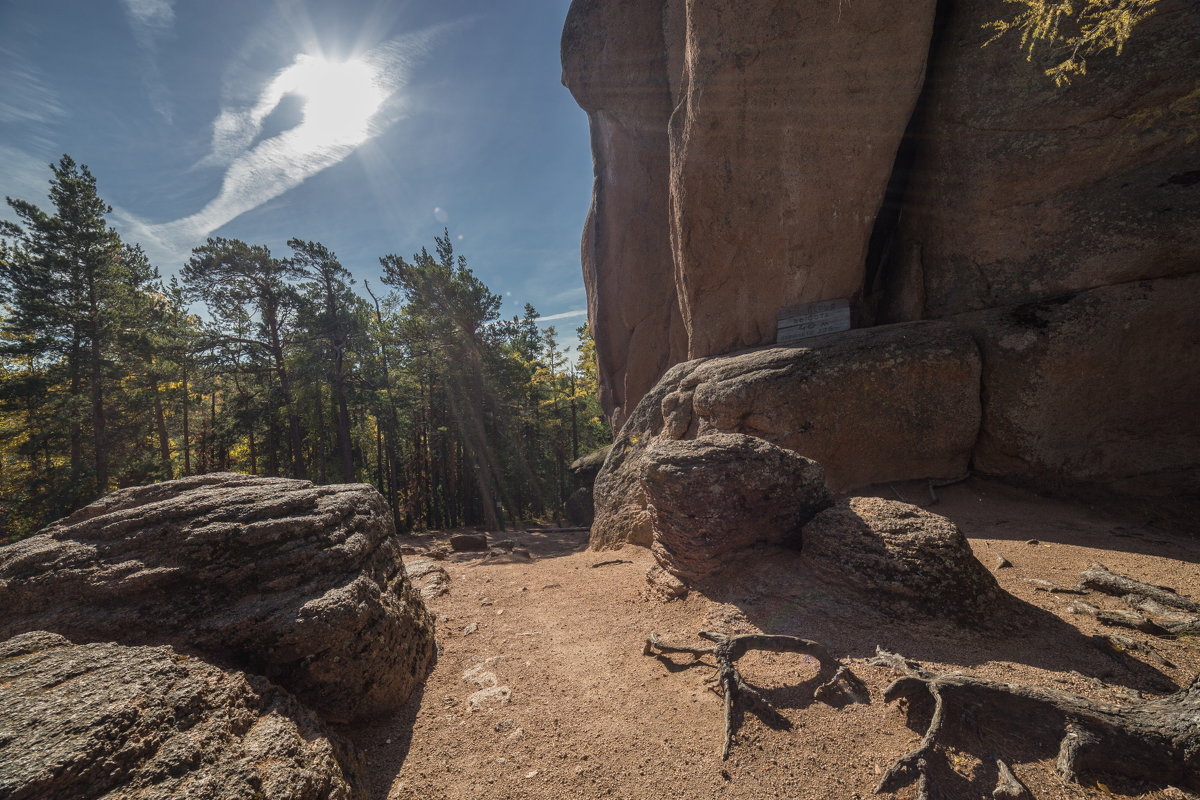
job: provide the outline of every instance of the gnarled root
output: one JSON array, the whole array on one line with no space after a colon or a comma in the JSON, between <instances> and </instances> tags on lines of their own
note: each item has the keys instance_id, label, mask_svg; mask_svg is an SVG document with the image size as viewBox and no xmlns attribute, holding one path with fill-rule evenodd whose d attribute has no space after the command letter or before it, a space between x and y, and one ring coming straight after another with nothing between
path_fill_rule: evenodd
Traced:
<instances>
[{"instance_id":1,"label":"gnarled root","mask_svg":"<svg viewBox=\"0 0 1200 800\"><path fill-rule=\"evenodd\" d=\"M725 734L722 759L728 759L735 731L735 713L740 701L744 700L777 719L783 719L758 690L744 682L735 665L736 661L750 650L799 653L814 656L820 664L819 677L828 676L814 693L814 698L833 705L869 702L869 693L865 685L842 663L832 656L824 646L814 641L792 636L757 634L731 636L709 631L700 631L699 636L714 643L714 646L697 648L665 644L652 633L646 640L643 652L646 656L668 653L686 653L698 658L711 654L716 661L717 679L724 696L724 726Z\"/></svg>"},{"instance_id":2,"label":"gnarled root","mask_svg":"<svg viewBox=\"0 0 1200 800\"><path fill-rule=\"evenodd\" d=\"M1096 772L1120 775L1157 784L1170 784L1193 790L1200 789L1200 675L1188 687L1172 695L1118 706L1099 702L1053 690L1015 684L1003 684L959 674L936 674L894 653L879 649L869 664L891 668L904 674L884 692L884 701L933 699L934 714L919 746L886 771L876 791L889 793L918 782L917 800L928 800L931 759L940 758L949 723L970 717L977 722L984 717L1014 729L1030 741L1059 742L1057 770L1065 780L1078 783L1079 775Z\"/></svg>"}]
</instances>

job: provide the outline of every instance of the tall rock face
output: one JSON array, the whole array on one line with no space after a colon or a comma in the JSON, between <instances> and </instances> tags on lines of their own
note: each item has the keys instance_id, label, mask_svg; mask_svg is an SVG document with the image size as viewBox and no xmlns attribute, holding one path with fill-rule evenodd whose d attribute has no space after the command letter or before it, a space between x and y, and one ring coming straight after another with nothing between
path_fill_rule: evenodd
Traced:
<instances>
[{"instance_id":1,"label":"tall rock face","mask_svg":"<svg viewBox=\"0 0 1200 800\"><path fill-rule=\"evenodd\" d=\"M989 34L981 25L1005 13L998 3L943 2L945 29L932 54L926 88L914 127L915 150L889 266L885 318L895 320L930 318L1050 298L1084 289L1193 272L1200 268L1200 26L1200 6L1190 0L1161 0L1156 13L1138 26L1121 56L1103 55L1088 59L1088 74L1060 88L1041 73L1064 57L1059 52L1035 52L1034 65L1022 58L1015 39L1003 39L981 48Z\"/></svg>"},{"instance_id":2,"label":"tall rock face","mask_svg":"<svg viewBox=\"0 0 1200 800\"><path fill-rule=\"evenodd\" d=\"M667 368L687 356L675 287L675 274L670 245L668 180L669 172L668 122L673 106L667 79L667 54L663 36L662 3L651 0L576 0L570 8L562 41L563 81L589 115L595 174L592 204L583 235L582 256L592 333L596 341L602 406L617 428Z\"/></svg>"},{"instance_id":3,"label":"tall rock face","mask_svg":"<svg viewBox=\"0 0 1200 800\"><path fill-rule=\"evenodd\" d=\"M590 118L596 186L583 240L583 262L602 381L602 403L617 427L670 364L774 341L777 309L786 305L855 295L861 287L867 245L898 146L920 90L933 18L934 0L918 0L899 14L884 0L820 5L751 0L734 4L709 0L574 0L563 36L564 81Z\"/></svg>"},{"instance_id":4,"label":"tall rock face","mask_svg":"<svg viewBox=\"0 0 1200 800\"><path fill-rule=\"evenodd\" d=\"M678 0L671 4L667 25L674 113L670 125L670 185L672 249L690 359L774 342L779 308L812 301L855 297L861 290L868 244L899 145L921 89L934 16L933 0L913 0L898 13L896 4L885 0L856 0L852 3L781 3L774 0L744 0L735 3L706 0Z\"/></svg>"}]
</instances>

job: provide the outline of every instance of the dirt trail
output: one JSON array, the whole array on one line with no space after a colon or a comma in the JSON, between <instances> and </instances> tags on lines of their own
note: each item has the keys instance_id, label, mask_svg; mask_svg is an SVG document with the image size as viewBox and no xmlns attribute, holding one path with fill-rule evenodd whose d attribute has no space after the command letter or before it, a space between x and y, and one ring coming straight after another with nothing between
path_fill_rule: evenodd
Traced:
<instances>
[{"instance_id":1,"label":"dirt trail","mask_svg":"<svg viewBox=\"0 0 1200 800\"><path fill-rule=\"evenodd\" d=\"M451 577L449 593L428 601L438 620L439 660L434 672L400 717L353 733L365 753L371 800L465 800L469 798L871 798L881 773L919 740L900 709L879 698L895 673L863 664L879 644L940 670L1034 684L1118 702L1134 690L1158 694L1200 672L1200 642L1159 640L1122 630L1120 634L1151 643L1171 666L1146 655L1101 650L1088 636L1101 631L1095 620L1066 613L1071 597L1037 591L1027 578L1071 585L1090 562L1200 598L1200 539L1165 533L1142 518L1123 517L977 480L937 490L941 501L930 509L951 518L965 531L977 556L1024 605L1029 624L1019 633L992 635L939 623L904 623L863 612L836 592L808 580L796 553L762 550L739 578L715 592L665 604L644 595L649 552L636 546L605 552L586 551L586 531L504 534L532 552L533 562L493 563L478 555L457 555L442 563ZM839 658L847 659L871 691L871 704L834 708L812 699L816 661L797 655L750 653L738 663L747 680L763 688L785 720L771 727L747 711L728 761L721 761L722 701L710 688L711 659L697 663L688 656L649 657L642 654L643 639L652 631L673 644L701 644L697 630L791 634L822 641ZM1145 800L1187 798L1179 790L1066 785L1053 773L1054 741L1047 752L1012 732L997 731L982 745L1009 762L1038 799L1111 797L1108 787ZM985 797L967 778L992 768L965 751L952 759L960 779L944 787L952 797ZM928 500L923 486L886 486L880 496ZM1115 597L1091 601L1117 609ZM995 570L1000 555L1014 566ZM911 786L896 797L914 797Z\"/></svg>"}]
</instances>

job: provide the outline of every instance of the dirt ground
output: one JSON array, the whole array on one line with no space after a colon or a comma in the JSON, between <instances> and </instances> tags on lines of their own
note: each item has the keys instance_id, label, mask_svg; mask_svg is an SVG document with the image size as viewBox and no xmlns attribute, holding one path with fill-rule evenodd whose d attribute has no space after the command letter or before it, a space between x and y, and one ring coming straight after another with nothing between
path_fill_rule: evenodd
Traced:
<instances>
[{"instance_id":1,"label":"dirt ground","mask_svg":"<svg viewBox=\"0 0 1200 800\"><path fill-rule=\"evenodd\" d=\"M647 596L645 574L653 559L642 547L596 552L586 550L586 531L532 531L498 534L531 551L532 561L459 553L442 562L450 577L449 592L427 602L437 619L439 659L425 686L399 717L351 733L364 753L370 800L450 800L516 798L834 798L870 798L883 771L920 741L902 709L880 697L896 673L865 664L879 644L933 669L1052 688L1114 702L1170 692L1200 671L1200 643L1101 628L1093 619L1066 612L1072 596L1040 592L1028 578L1072 586L1090 563L1200 598L1200 526L1190 536L1166 532L1143 512L1104 511L975 479L938 490L939 502L929 508L959 524L979 559L1017 599L1018 628L1008 633L889 618L812 579L797 553L774 549L757 552L719 588L668 603ZM770 726L753 712L745 712L728 761L722 761L723 702L711 686L712 658L642 655L647 633L672 643L703 646L697 631L787 633L821 641L870 687L871 702L835 708L813 699L815 660L800 655L751 653L738 662L747 681L764 689L784 718ZM1004 759L1038 799L1128 797L1182 800L1185 792L1101 782L1087 788L1064 783L1052 769L1058 741L1039 742L1001 725L980 731L976 743L948 754L952 773L935 788L934 798L991 798L996 758ZM1098 647L1090 635L1115 632L1152 645L1161 658ZM923 484L896 484L876 494L928 502ZM1120 600L1093 594L1088 601L1115 610ZM909 787L890 797L913 798L916 788ZM416 544L433 544L438 536L416 537ZM1013 566L996 568L1001 555Z\"/></svg>"}]
</instances>

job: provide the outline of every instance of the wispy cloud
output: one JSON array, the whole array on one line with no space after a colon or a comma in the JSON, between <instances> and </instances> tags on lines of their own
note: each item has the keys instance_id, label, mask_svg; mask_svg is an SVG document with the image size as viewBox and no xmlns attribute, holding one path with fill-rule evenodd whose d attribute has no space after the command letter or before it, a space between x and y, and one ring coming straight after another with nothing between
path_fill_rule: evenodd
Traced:
<instances>
[{"instance_id":1,"label":"wispy cloud","mask_svg":"<svg viewBox=\"0 0 1200 800\"><path fill-rule=\"evenodd\" d=\"M172 116L170 96L157 61L158 42L172 32L175 18L173 5L175 0L121 0L128 20L146 63L142 78L152 106L165 120L170 121Z\"/></svg>"},{"instance_id":2,"label":"wispy cloud","mask_svg":"<svg viewBox=\"0 0 1200 800\"><path fill-rule=\"evenodd\" d=\"M557 313L552 315L542 316L538 318L538 322L546 322L579 317L584 316L588 313L586 309L578 309L576 310Z\"/></svg>"},{"instance_id":3,"label":"wispy cloud","mask_svg":"<svg viewBox=\"0 0 1200 800\"><path fill-rule=\"evenodd\" d=\"M214 122L211 150L198 166L221 166L226 169L219 194L196 214L158 225L133 224L146 239L173 253L183 245L192 246L221 226L296 187L314 175L344 160L365 142L384 131L404 115L404 101L400 91L406 85L413 64L428 52L437 29L393 39L348 62L333 62L303 54L274 76L249 102L223 107ZM299 95L304 103L302 120L297 126L259 142L266 119L286 95Z\"/></svg>"},{"instance_id":4,"label":"wispy cloud","mask_svg":"<svg viewBox=\"0 0 1200 800\"><path fill-rule=\"evenodd\" d=\"M39 71L13 49L0 45L0 73L5 77L0 83L0 123L30 123L39 124L50 123L66 116L66 109L58 99L56 94L43 79Z\"/></svg>"}]
</instances>

